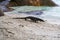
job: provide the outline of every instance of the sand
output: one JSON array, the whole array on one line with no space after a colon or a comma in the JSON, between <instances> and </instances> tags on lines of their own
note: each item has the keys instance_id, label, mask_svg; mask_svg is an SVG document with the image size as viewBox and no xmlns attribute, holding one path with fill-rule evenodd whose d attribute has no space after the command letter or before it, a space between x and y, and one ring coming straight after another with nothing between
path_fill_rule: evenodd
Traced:
<instances>
[{"instance_id":1,"label":"sand","mask_svg":"<svg viewBox=\"0 0 60 40\"><path fill-rule=\"evenodd\" d=\"M5 16L0 17L0 40L60 40L60 25L47 23L48 22L41 22L35 23L30 21L26 21L23 19L11 19L14 17L10 16L5 15Z\"/></svg>"}]
</instances>

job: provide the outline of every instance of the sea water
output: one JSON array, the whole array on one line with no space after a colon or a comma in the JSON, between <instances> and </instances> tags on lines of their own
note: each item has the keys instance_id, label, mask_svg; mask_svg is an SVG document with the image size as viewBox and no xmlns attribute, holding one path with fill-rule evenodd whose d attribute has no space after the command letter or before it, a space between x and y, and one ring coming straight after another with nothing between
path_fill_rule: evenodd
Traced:
<instances>
[{"instance_id":1,"label":"sea water","mask_svg":"<svg viewBox=\"0 0 60 40\"><path fill-rule=\"evenodd\" d=\"M47 20L48 23L55 24L60 24L60 7L54 7L50 8L48 11L44 11L44 15L40 16L43 17L43 19Z\"/></svg>"},{"instance_id":2,"label":"sea water","mask_svg":"<svg viewBox=\"0 0 60 40\"><path fill-rule=\"evenodd\" d=\"M38 10L42 10L43 14L42 12L42 15L34 15L32 12L31 16L32 15L36 17L40 18L44 20L47 20L48 23L56 24L60 24L60 7L51 7L43 6L45 7L41 6L43 7L39 6L19 6L15 7L11 7L15 9L12 13L20 14L24 13L25 15L27 11L28 12ZM21 12L23 13L18 13ZM29 15L31 14L26 14Z\"/></svg>"}]
</instances>

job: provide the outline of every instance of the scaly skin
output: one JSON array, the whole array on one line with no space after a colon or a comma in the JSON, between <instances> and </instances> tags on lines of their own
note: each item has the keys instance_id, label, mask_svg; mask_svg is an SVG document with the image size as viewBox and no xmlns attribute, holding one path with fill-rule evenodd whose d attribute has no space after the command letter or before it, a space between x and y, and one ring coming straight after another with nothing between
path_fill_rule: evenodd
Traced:
<instances>
[{"instance_id":1,"label":"scaly skin","mask_svg":"<svg viewBox=\"0 0 60 40\"><path fill-rule=\"evenodd\" d=\"M30 16L26 17L20 18L12 18L15 19L26 19L24 20L32 19L30 20L36 23L37 21L41 21L44 22L44 20L42 20L42 19Z\"/></svg>"}]
</instances>

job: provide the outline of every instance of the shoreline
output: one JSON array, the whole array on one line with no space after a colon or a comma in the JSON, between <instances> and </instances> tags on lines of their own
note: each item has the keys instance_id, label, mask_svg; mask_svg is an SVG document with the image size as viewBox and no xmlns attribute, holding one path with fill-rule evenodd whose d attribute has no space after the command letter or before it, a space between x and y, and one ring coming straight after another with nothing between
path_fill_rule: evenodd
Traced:
<instances>
[{"instance_id":1,"label":"shoreline","mask_svg":"<svg viewBox=\"0 0 60 40\"><path fill-rule=\"evenodd\" d=\"M60 25L60 20L57 18L58 19L54 18L43 18L41 17L45 17L43 16L39 17L39 14L38 16L34 15L23 14L19 13L14 14L14 13L7 12L6 14L6 12L4 13L7 17L8 16L12 18L23 17L31 16L38 17L42 19L45 20L46 20L47 23Z\"/></svg>"}]
</instances>

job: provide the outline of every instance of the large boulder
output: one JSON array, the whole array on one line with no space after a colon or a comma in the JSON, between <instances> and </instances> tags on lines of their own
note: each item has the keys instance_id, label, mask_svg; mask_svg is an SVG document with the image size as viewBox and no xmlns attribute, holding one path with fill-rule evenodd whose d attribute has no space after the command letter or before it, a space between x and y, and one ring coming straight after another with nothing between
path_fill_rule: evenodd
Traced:
<instances>
[{"instance_id":1,"label":"large boulder","mask_svg":"<svg viewBox=\"0 0 60 40\"><path fill-rule=\"evenodd\" d=\"M57 4L56 4L51 0L11 0L10 5L11 4L11 6L13 4L14 5L25 5L36 6L57 6ZM12 4L11 3L12 2L14 2Z\"/></svg>"},{"instance_id":2,"label":"large boulder","mask_svg":"<svg viewBox=\"0 0 60 40\"><path fill-rule=\"evenodd\" d=\"M8 5L11 0L1 0L0 3L0 7L1 9L0 10L4 10L2 11L6 12L14 10L10 8L9 7Z\"/></svg>"},{"instance_id":3,"label":"large boulder","mask_svg":"<svg viewBox=\"0 0 60 40\"><path fill-rule=\"evenodd\" d=\"M2 9L0 7L0 16L4 16L4 13Z\"/></svg>"}]
</instances>

